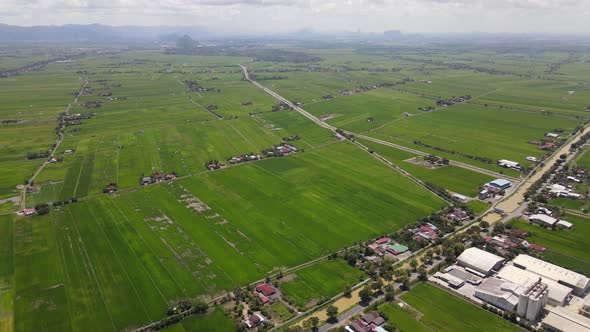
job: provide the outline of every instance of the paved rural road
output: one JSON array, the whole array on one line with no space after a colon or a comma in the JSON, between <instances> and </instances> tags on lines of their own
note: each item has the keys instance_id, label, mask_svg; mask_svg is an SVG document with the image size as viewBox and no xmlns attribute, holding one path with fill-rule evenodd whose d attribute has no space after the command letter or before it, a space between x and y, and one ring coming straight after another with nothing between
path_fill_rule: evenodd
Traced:
<instances>
[{"instance_id":1,"label":"paved rural road","mask_svg":"<svg viewBox=\"0 0 590 332\"><path fill-rule=\"evenodd\" d=\"M340 327L338 326L345 325L349 320L349 319L358 314L362 312L366 307L364 306L359 305L344 313L338 317L338 322L333 324L328 324L321 326L318 330L318 332L325 332L333 328ZM374 302L378 299L375 299L371 302Z\"/></svg>"},{"instance_id":2,"label":"paved rural road","mask_svg":"<svg viewBox=\"0 0 590 332\"><path fill-rule=\"evenodd\" d=\"M536 173L530 173L510 196L500 202L495 206L507 212L511 212L520 208L524 201L524 195L533 184L542 177L542 175L550 171L551 168L559 158L560 155L567 154L566 163L570 161L573 158L574 154L569 152L572 144L580 139L580 137L590 131L590 123L574 136L568 139L567 143L553 153L549 158L544 161L543 165L538 165L535 169Z\"/></svg>"},{"instance_id":3,"label":"paved rural road","mask_svg":"<svg viewBox=\"0 0 590 332\"><path fill-rule=\"evenodd\" d=\"M493 177L502 178L508 179L514 182L518 181L518 179L510 176L505 175L489 170L468 164L452 160L448 160L450 164L456 166L484 174L489 175ZM357 134L351 133L360 138L380 144L392 147L418 155L423 156L429 155L429 153L414 149L401 145L382 140L369 136L361 134Z\"/></svg>"},{"instance_id":4,"label":"paved rural road","mask_svg":"<svg viewBox=\"0 0 590 332\"><path fill-rule=\"evenodd\" d=\"M88 80L85 80L85 83L84 83L75 97L73 103L68 105L65 112L68 115L72 104L77 104L79 95L80 96L84 89L88 84ZM38 175L44 168L48 163L46 159L31 177L28 181L28 183L32 183ZM62 142L64 137L62 133L59 133L59 135L54 148L51 151L49 158L51 158L60 146ZM22 189L21 200L21 209L25 209L26 205L26 186Z\"/></svg>"},{"instance_id":5,"label":"paved rural road","mask_svg":"<svg viewBox=\"0 0 590 332\"><path fill-rule=\"evenodd\" d=\"M335 132L337 128L322 121L310 113L300 107L295 105L285 98L254 80L251 79L246 66L239 64L242 70L245 78L250 82L272 96L276 99L285 103L301 114L314 122L320 126ZM430 154L425 152L389 142L361 134L353 133L355 132L345 131L346 133L351 134L357 137L380 144L392 147L418 155L424 156ZM461 162L450 160L450 164L473 171L499 178L506 178L517 182L516 178L507 176L496 172Z\"/></svg>"}]
</instances>

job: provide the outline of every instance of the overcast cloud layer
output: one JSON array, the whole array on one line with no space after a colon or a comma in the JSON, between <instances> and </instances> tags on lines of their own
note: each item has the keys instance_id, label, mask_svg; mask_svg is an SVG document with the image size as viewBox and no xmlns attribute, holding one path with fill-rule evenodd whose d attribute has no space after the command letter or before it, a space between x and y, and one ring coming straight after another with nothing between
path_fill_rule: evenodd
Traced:
<instances>
[{"instance_id":1,"label":"overcast cloud layer","mask_svg":"<svg viewBox=\"0 0 590 332\"><path fill-rule=\"evenodd\" d=\"M257 32L266 33L294 31L305 28L321 31L372 31L379 32L390 29L398 29L408 32L559 32L590 33L590 0L344 0L340 1L328 0L0 0L0 23L19 25L50 25L98 23L113 25L190 25L207 26L226 32Z\"/></svg>"}]
</instances>

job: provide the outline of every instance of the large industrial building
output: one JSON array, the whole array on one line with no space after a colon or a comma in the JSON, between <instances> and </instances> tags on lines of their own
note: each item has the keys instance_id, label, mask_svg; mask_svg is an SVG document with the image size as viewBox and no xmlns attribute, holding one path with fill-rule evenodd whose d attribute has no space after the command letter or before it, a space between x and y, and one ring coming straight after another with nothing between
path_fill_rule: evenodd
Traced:
<instances>
[{"instance_id":1,"label":"large industrial building","mask_svg":"<svg viewBox=\"0 0 590 332\"><path fill-rule=\"evenodd\" d=\"M505 263L503 258L474 247L465 250L457 259L457 263L434 275L430 280L452 290L477 302L483 302L494 306L508 312L514 312L519 316L531 322L541 322L543 329L548 331L557 332L583 331L590 332L590 279L585 276L528 255L518 255L513 261Z\"/></svg>"},{"instance_id":2,"label":"large industrial building","mask_svg":"<svg viewBox=\"0 0 590 332\"><path fill-rule=\"evenodd\" d=\"M497 277L504 280L520 285L527 285L532 283L539 279L539 275L536 274L527 270L523 270L512 265L506 265L497 275ZM543 277L542 282L548 285L548 303L552 305L559 306L564 305L572 295L572 289L557 282Z\"/></svg>"},{"instance_id":3,"label":"large industrial building","mask_svg":"<svg viewBox=\"0 0 590 332\"><path fill-rule=\"evenodd\" d=\"M520 285L494 277L490 277L475 289L475 297L480 299L501 309L509 312L516 311L519 316L525 318L530 321L535 321L541 314L548 299L548 286L539 279L526 285Z\"/></svg>"},{"instance_id":4,"label":"large industrial building","mask_svg":"<svg viewBox=\"0 0 590 332\"><path fill-rule=\"evenodd\" d=\"M590 279L578 273L527 255L521 254L516 257L513 261L514 266L533 273L545 279L549 279L566 286L572 288L574 294L582 296L587 291L590 286Z\"/></svg>"},{"instance_id":5,"label":"large industrial building","mask_svg":"<svg viewBox=\"0 0 590 332\"><path fill-rule=\"evenodd\" d=\"M510 312L515 311L519 301L518 291L518 285L502 279L491 277L486 280L475 289L475 297L476 297L503 310Z\"/></svg>"},{"instance_id":6,"label":"large industrial building","mask_svg":"<svg viewBox=\"0 0 590 332\"><path fill-rule=\"evenodd\" d=\"M503 264L504 260L503 258L496 255L474 247L472 247L465 250L457 259L457 264L464 267L468 271L483 277L491 275L492 271L497 269Z\"/></svg>"}]
</instances>

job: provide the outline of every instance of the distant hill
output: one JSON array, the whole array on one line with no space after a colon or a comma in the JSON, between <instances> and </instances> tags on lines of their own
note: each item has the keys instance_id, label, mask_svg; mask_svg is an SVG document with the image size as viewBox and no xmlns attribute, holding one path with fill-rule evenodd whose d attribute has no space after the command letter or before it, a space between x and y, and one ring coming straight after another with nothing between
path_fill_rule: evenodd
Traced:
<instances>
[{"instance_id":1,"label":"distant hill","mask_svg":"<svg viewBox=\"0 0 590 332\"><path fill-rule=\"evenodd\" d=\"M110 26L97 24L83 25L41 26L24 27L4 24L0 24L0 43L23 42L132 42L141 42L164 41L176 40L178 37L186 34L194 38L203 38L208 36L212 36L211 32L205 28L199 27L153 27L129 26Z\"/></svg>"}]
</instances>

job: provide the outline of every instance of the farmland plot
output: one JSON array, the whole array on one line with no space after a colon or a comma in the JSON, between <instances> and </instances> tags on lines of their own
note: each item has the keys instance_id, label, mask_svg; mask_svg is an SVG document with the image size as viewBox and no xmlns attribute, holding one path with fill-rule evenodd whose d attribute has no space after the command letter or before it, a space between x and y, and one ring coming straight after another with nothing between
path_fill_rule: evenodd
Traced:
<instances>
[{"instance_id":1,"label":"farmland plot","mask_svg":"<svg viewBox=\"0 0 590 332\"><path fill-rule=\"evenodd\" d=\"M416 157L414 154L372 142L363 140L359 140L364 145L371 149L403 169L421 180L447 189L453 192L472 197L477 195L482 185L493 180L491 176L486 175L462 168L450 165L433 169L429 169L423 166L411 163L409 160Z\"/></svg>"},{"instance_id":2,"label":"farmland plot","mask_svg":"<svg viewBox=\"0 0 590 332\"><path fill-rule=\"evenodd\" d=\"M435 331L488 331L492 330L497 331L520 331L519 327L501 318L474 305L435 287L428 284L420 284L408 293L402 295L401 299L425 315L418 321Z\"/></svg>"},{"instance_id":3,"label":"farmland plot","mask_svg":"<svg viewBox=\"0 0 590 332\"><path fill-rule=\"evenodd\" d=\"M567 137L567 133L571 131L578 123L575 119L493 109L468 105L455 105L444 110L437 111L417 117L409 117L374 131L370 135L381 139L390 140L395 143L438 154L435 150L425 148L415 143L417 141L436 147L457 152L456 157L460 154L489 158L490 165L476 160L465 159L478 166L496 169L495 162L499 159L507 159L516 161L525 166L531 164L525 160L526 156L542 157L544 153L539 147L527 142L543 139L545 133L559 129L565 130L562 136ZM448 158L455 159L454 154Z\"/></svg>"},{"instance_id":4,"label":"farmland plot","mask_svg":"<svg viewBox=\"0 0 590 332\"><path fill-rule=\"evenodd\" d=\"M305 268L285 277L288 281L280 284L281 291L287 301L296 306L301 311L327 300L340 293L344 292L346 285L350 287L356 284L365 277L363 272L351 266L345 261L341 259L335 259L321 262L312 266Z\"/></svg>"},{"instance_id":5,"label":"farmland plot","mask_svg":"<svg viewBox=\"0 0 590 332\"><path fill-rule=\"evenodd\" d=\"M564 218L575 226L571 229L545 229L521 219L511 220L511 224L515 227L529 232L532 235L526 239L529 241L546 247L550 250L543 255L547 260L553 263L587 275L590 274L590 260L588 260L587 247L590 243L589 239L590 229L590 219L569 215Z\"/></svg>"},{"instance_id":6,"label":"farmland plot","mask_svg":"<svg viewBox=\"0 0 590 332\"><path fill-rule=\"evenodd\" d=\"M248 250L248 256L257 261L264 271L295 265L326 252L337 249L361 239L365 239L394 231L408 223L445 205L442 201L389 168L376 162L365 153L346 143L339 143L288 157L263 161L225 170L207 173L179 181L182 185L217 211L222 211L223 216L245 235L249 244L261 244L265 250Z\"/></svg>"}]
</instances>

